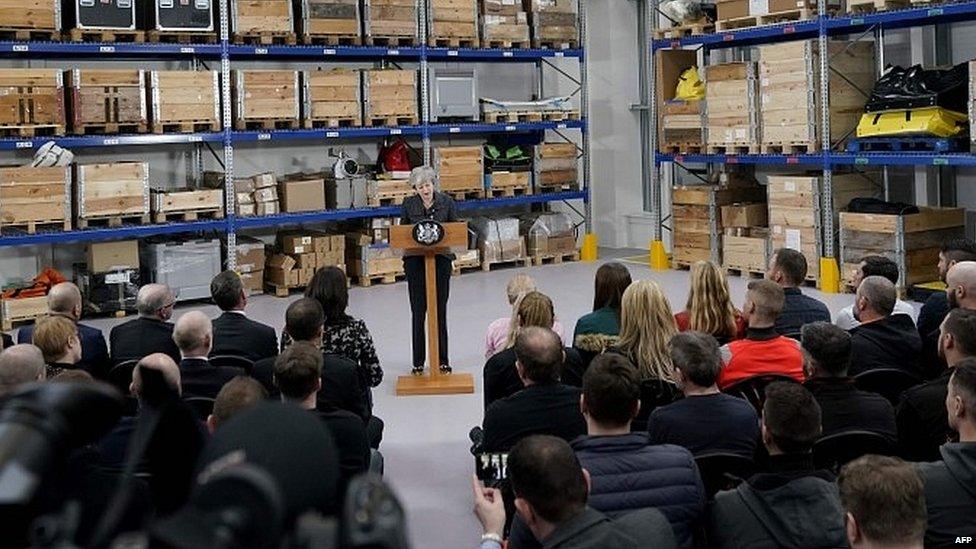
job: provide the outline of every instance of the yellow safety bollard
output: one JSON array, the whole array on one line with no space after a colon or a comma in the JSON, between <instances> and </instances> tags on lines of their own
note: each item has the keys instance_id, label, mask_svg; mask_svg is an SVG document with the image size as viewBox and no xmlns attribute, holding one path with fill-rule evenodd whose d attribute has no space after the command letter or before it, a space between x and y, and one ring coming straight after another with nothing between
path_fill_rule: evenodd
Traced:
<instances>
[{"instance_id":1,"label":"yellow safety bollard","mask_svg":"<svg viewBox=\"0 0 976 549\"><path fill-rule=\"evenodd\" d=\"M650 242L649 251L649 261L651 269L660 270L666 270L670 268L670 264L668 258L663 242L659 240L654 240Z\"/></svg>"},{"instance_id":2,"label":"yellow safety bollard","mask_svg":"<svg viewBox=\"0 0 976 549\"><path fill-rule=\"evenodd\" d=\"M589 262L596 261L598 257L597 245L598 241L597 235L593 233L586 233L584 237L580 253L580 260Z\"/></svg>"},{"instance_id":3,"label":"yellow safety bollard","mask_svg":"<svg viewBox=\"0 0 976 549\"><path fill-rule=\"evenodd\" d=\"M820 290L827 293L839 293L840 289L840 276L837 259L829 257L820 257Z\"/></svg>"}]
</instances>

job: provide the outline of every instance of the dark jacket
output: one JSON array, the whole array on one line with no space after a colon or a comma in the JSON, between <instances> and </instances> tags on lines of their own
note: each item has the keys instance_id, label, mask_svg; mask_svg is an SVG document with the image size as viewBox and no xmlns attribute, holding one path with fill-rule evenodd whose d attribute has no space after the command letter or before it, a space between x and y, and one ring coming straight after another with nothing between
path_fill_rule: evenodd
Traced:
<instances>
[{"instance_id":1,"label":"dark jacket","mask_svg":"<svg viewBox=\"0 0 976 549\"><path fill-rule=\"evenodd\" d=\"M403 199L401 211L401 224L413 224L426 219L432 219L442 223L458 221L458 217L456 203L453 198L442 192L435 191L433 203L430 209L424 207L423 200L418 193ZM438 255L445 255L453 260L455 256L453 253Z\"/></svg>"},{"instance_id":2,"label":"dark jacket","mask_svg":"<svg viewBox=\"0 0 976 549\"><path fill-rule=\"evenodd\" d=\"M586 433L586 425L580 410L580 390L557 383L547 383L528 386L513 395L493 402L486 411L483 423L484 438L482 452L506 452L516 443L524 437L535 434L546 434L560 437L568 442Z\"/></svg>"},{"instance_id":3,"label":"dark jacket","mask_svg":"<svg viewBox=\"0 0 976 549\"><path fill-rule=\"evenodd\" d=\"M101 330L81 323L76 323L82 348L82 358L76 365L85 370L97 379L106 379L111 365L105 338ZM17 344L32 343L34 324L20 327L17 336Z\"/></svg>"},{"instance_id":4,"label":"dark jacket","mask_svg":"<svg viewBox=\"0 0 976 549\"><path fill-rule=\"evenodd\" d=\"M673 535L664 516L654 509L645 509L633 512L613 520L599 512L587 507L577 516L558 526L542 543L543 549L667 549L676 547ZM513 545L511 549L520 549Z\"/></svg>"},{"instance_id":5,"label":"dark jacket","mask_svg":"<svg viewBox=\"0 0 976 549\"><path fill-rule=\"evenodd\" d=\"M213 327L213 348L210 356L225 355L231 355L240 356L255 361L265 358L277 356L278 352L278 342L274 328L247 318L244 314L233 312L225 312L212 321Z\"/></svg>"},{"instance_id":6,"label":"dark jacket","mask_svg":"<svg viewBox=\"0 0 976 549\"><path fill-rule=\"evenodd\" d=\"M894 444L897 440L897 432L894 408L888 400L878 394L859 390L855 387L853 379L848 377L840 378L816 377L807 380L804 385L814 396L820 405L822 416L822 436L855 430L871 431L885 436Z\"/></svg>"},{"instance_id":7,"label":"dark jacket","mask_svg":"<svg viewBox=\"0 0 976 549\"><path fill-rule=\"evenodd\" d=\"M922 372L919 366L919 361L922 344L916 328L909 315L898 314L888 316L873 322L863 323L849 331L851 335L852 357L849 375L854 376L866 371L885 368L896 368L921 378Z\"/></svg>"},{"instance_id":8,"label":"dark jacket","mask_svg":"<svg viewBox=\"0 0 976 549\"><path fill-rule=\"evenodd\" d=\"M185 358L179 364L182 392L182 398L197 397L215 398L224 384L239 375L244 375L244 371L240 369L231 367L220 367L211 365L206 358Z\"/></svg>"},{"instance_id":9,"label":"dark jacket","mask_svg":"<svg viewBox=\"0 0 976 549\"><path fill-rule=\"evenodd\" d=\"M709 547L748 548L834 548L847 547L844 518L837 487L830 472L813 470L812 458L809 454L774 456L770 458L771 473L762 473L753 476L733 490L719 492L709 509L708 528Z\"/></svg>"},{"instance_id":10,"label":"dark jacket","mask_svg":"<svg viewBox=\"0 0 976 549\"><path fill-rule=\"evenodd\" d=\"M976 453L976 443L949 443L941 447L942 462L922 463L918 465L924 484L928 523L925 539L925 547L947 547L958 546L956 542L957 536L973 536L976 530Z\"/></svg>"},{"instance_id":11,"label":"dark jacket","mask_svg":"<svg viewBox=\"0 0 976 549\"><path fill-rule=\"evenodd\" d=\"M949 311L947 295L944 291L933 292L928 298L927 298L920 311L917 321L917 328L920 335L924 337L934 331L938 330L942 322Z\"/></svg>"},{"instance_id":12,"label":"dark jacket","mask_svg":"<svg viewBox=\"0 0 976 549\"><path fill-rule=\"evenodd\" d=\"M579 350L584 358L593 356L616 344L619 333L619 313L608 307L603 307L585 315L579 318L574 329L573 342L573 347Z\"/></svg>"},{"instance_id":13,"label":"dark jacket","mask_svg":"<svg viewBox=\"0 0 976 549\"><path fill-rule=\"evenodd\" d=\"M494 401L511 395L523 389L523 384L517 372L516 364L516 356L514 348L507 348L492 356L486 363L483 371L484 387L484 405L486 409ZM581 387L584 367L579 354L574 348L564 348L566 358L564 362L561 374L561 380L564 384L576 387Z\"/></svg>"},{"instance_id":14,"label":"dark jacket","mask_svg":"<svg viewBox=\"0 0 976 549\"><path fill-rule=\"evenodd\" d=\"M334 409L329 411L320 411L316 412L328 428L335 443L338 456L340 476L340 498L344 496L348 484L356 475L366 472L369 466L370 458L370 453L364 424L359 417L347 411Z\"/></svg>"},{"instance_id":15,"label":"dark jacket","mask_svg":"<svg viewBox=\"0 0 976 549\"><path fill-rule=\"evenodd\" d=\"M832 322L829 310L823 303L816 299L805 295L796 287L784 288L785 298L784 306L777 318L775 324L776 331L782 335L794 335L799 333L802 326L808 323L819 321Z\"/></svg>"},{"instance_id":16,"label":"dark jacket","mask_svg":"<svg viewBox=\"0 0 976 549\"><path fill-rule=\"evenodd\" d=\"M335 355L323 354L322 388L317 397L318 404L317 408L322 411L326 411L335 409L348 411L359 417L365 422L371 417L370 408L368 404L366 393L362 387L361 380L356 364L346 358ZM274 368L275 358L267 358L256 362L252 371L252 376L265 386L272 398L278 397L280 392L274 382Z\"/></svg>"},{"instance_id":17,"label":"dark jacket","mask_svg":"<svg viewBox=\"0 0 976 549\"><path fill-rule=\"evenodd\" d=\"M949 428L945 404L948 382L953 370L949 369L936 379L911 388L905 391L898 406L896 419L900 452L905 459L912 461L937 461L940 456L939 449L955 433Z\"/></svg>"},{"instance_id":18,"label":"dark jacket","mask_svg":"<svg viewBox=\"0 0 976 549\"><path fill-rule=\"evenodd\" d=\"M137 360L154 353L163 353L169 355L178 365L182 359L178 348L172 338L174 324L150 317L139 317L114 327L110 333L111 356L115 365L128 360Z\"/></svg>"},{"instance_id":19,"label":"dark jacket","mask_svg":"<svg viewBox=\"0 0 976 549\"><path fill-rule=\"evenodd\" d=\"M730 452L752 458L760 438L759 422L755 408L744 399L721 393L709 395L688 396L673 403L656 409L651 413L648 423L648 430L652 441L657 444L675 444L686 448L695 455L713 452Z\"/></svg>"}]
</instances>

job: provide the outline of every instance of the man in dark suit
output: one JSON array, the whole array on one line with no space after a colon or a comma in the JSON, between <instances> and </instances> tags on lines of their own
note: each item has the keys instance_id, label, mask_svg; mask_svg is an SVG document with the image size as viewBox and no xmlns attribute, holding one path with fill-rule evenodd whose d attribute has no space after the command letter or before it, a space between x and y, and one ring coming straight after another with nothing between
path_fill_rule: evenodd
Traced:
<instances>
[{"instance_id":1,"label":"man in dark suit","mask_svg":"<svg viewBox=\"0 0 976 549\"><path fill-rule=\"evenodd\" d=\"M857 289L854 306L854 314L860 325L850 330L851 340L851 355L850 374L855 375L872 370L894 368L920 378L923 375L918 361L923 347L916 328L909 316L893 313L897 295L894 285L889 279L881 276L865 277Z\"/></svg>"},{"instance_id":2,"label":"man in dark suit","mask_svg":"<svg viewBox=\"0 0 976 549\"><path fill-rule=\"evenodd\" d=\"M212 355L235 355L254 361L278 355L278 342L274 328L250 319L246 315L247 296L242 280L236 272L228 270L219 274L212 280L210 288L212 299L223 312L220 316L213 320L214 340Z\"/></svg>"},{"instance_id":3,"label":"man in dark suit","mask_svg":"<svg viewBox=\"0 0 976 549\"><path fill-rule=\"evenodd\" d=\"M104 336L100 329L79 323L82 312L82 297L80 291L76 285L70 282L63 282L52 287L47 296L47 301L50 315L63 316L73 321L77 326L82 349L82 357L77 366L93 374L97 378L104 380L111 365L109 359L108 350ZM32 343L34 325L28 325L19 329L17 336L17 343Z\"/></svg>"},{"instance_id":4,"label":"man in dark suit","mask_svg":"<svg viewBox=\"0 0 976 549\"><path fill-rule=\"evenodd\" d=\"M137 360L154 353L162 353L168 355L178 364L181 359L180 352L173 340L173 325L168 322L172 316L176 298L166 284L148 284L141 287L137 295L136 304L138 317L113 328L110 333L110 340L112 360L116 364L129 360Z\"/></svg>"},{"instance_id":5,"label":"man in dark suit","mask_svg":"<svg viewBox=\"0 0 976 549\"><path fill-rule=\"evenodd\" d=\"M244 372L239 368L214 366L210 364L208 357L212 347L212 325L210 319L201 311L190 311L179 318L174 329L173 338L182 355L182 359L179 365L181 375L182 397L200 397L215 398L225 383Z\"/></svg>"}]
</instances>

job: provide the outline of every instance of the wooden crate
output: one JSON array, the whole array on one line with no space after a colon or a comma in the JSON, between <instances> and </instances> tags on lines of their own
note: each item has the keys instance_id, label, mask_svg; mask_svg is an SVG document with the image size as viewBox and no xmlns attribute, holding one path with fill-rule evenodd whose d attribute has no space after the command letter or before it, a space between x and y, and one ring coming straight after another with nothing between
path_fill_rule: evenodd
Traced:
<instances>
[{"instance_id":1,"label":"wooden crate","mask_svg":"<svg viewBox=\"0 0 976 549\"><path fill-rule=\"evenodd\" d=\"M538 144L535 148L533 167L535 192L549 192L579 189L578 164L578 149L574 143L555 142Z\"/></svg>"},{"instance_id":2,"label":"wooden crate","mask_svg":"<svg viewBox=\"0 0 976 549\"><path fill-rule=\"evenodd\" d=\"M438 175L440 190L448 193L459 192L483 192L484 186L484 163L482 146L440 147L434 147L434 167Z\"/></svg>"},{"instance_id":3,"label":"wooden crate","mask_svg":"<svg viewBox=\"0 0 976 549\"><path fill-rule=\"evenodd\" d=\"M47 296L38 296L34 297L5 299L0 300L0 329L7 331L11 329L15 323L27 321L33 321L49 312L47 301Z\"/></svg>"},{"instance_id":4,"label":"wooden crate","mask_svg":"<svg viewBox=\"0 0 976 549\"><path fill-rule=\"evenodd\" d=\"M224 189L194 189L160 190L152 189L152 210L154 222L161 223L174 220L193 221L203 218L215 219L224 218Z\"/></svg>"},{"instance_id":5,"label":"wooden crate","mask_svg":"<svg viewBox=\"0 0 976 549\"><path fill-rule=\"evenodd\" d=\"M358 45L362 44L360 28L362 18L358 0L294 0L294 10L296 14L298 34L304 44L330 45Z\"/></svg>"},{"instance_id":6,"label":"wooden crate","mask_svg":"<svg viewBox=\"0 0 976 549\"><path fill-rule=\"evenodd\" d=\"M722 224L719 208L724 205L740 202L753 202L760 201L764 194L764 189L758 186L742 187L723 187L711 185L677 186L672 189L672 223L673 231L672 262L674 266L687 268L696 261L703 260L721 263L722 235Z\"/></svg>"},{"instance_id":7,"label":"wooden crate","mask_svg":"<svg viewBox=\"0 0 976 549\"><path fill-rule=\"evenodd\" d=\"M810 153L821 150L821 101L819 73L820 57L817 40L804 40L760 47L759 78L762 152L769 154ZM831 70L843 76L829 79L830 141L837 144L853 132L863 112L867 97L876 79L876 67L873 43L832 40L828 42L829 61Z\"/></svg>"},{"instance_id":8,"label":"wooden crate","mask_svg":"<svg viewBox=\"0 0 976 549\"><path fill-rule=\"evenodd\" d=\"M906 289L917 283L938 280L938 256L941 245L947 240L965 237L965 208L936 208L920 207L920 213L903 216L844 212L840 213L840 261L843 271L851 272L852 266L858 264L865 255L881 255L894 261L899 267L898 289Z\"/></svg>"},{"instance_id":9,"label":"wooden crate","mask_svg":"<svg viewBox=\"0 0 976 549\"><path fill-rule=\"evenodd\" d=\"M262 44L295 43L292 0L228 0L230 4L230 28L234 41L238 43L258 43Z\"/></svg>"},{"instance_id":10,"label":"wooden crate","mask_svg":"<svg viewBox=\"0 0 976 549\"><path fill-rule=\"evenodd\" d=\"M578 10L575 0L558 0L556 1L525 1L525 8L529 15L532 43L534 48L553 48L560 49L577 47L579 43L579 23Z\"/></svg>"},{"instance_id":11,"label":"wooden crate","mask_svg":"<svg viewBox=\"0 0 976 549\"><path fill-rule=\"evenodd\" d=\"M363 71L363 121L366 126L381 125L395 126L400 125L414 125L419 124L417 88L417 72L413 70L398 70L372 69Z\"/></svg>"},{"instance_id":12,"label":"wooden crate","mask_svg":"<svg viewBox=\"0 0 976 549\"><path fill-rule=\"evenodd\" d=\"M65 113L63 97L63 75L60 69L4 68L0 70L0 136L31 137L42 135L59 135L64 133L65 121Z\"/></svg>"},{"instance_id":13,"label":"wooden crate","mask_svg":"<svg viewBox=\"0 0 976 549\"><path fill-rule=\"evenodd\" d=\"M234 70L232 74L232 84L234 128L239 130L256 129L281 129L298 128L300 120L299 72L290 70Z\"/></svg>"},{"instance_id":14,"label":"wooden crate","mask_svg":"<svg viewBox=\"0 0 976 549\"><path fill-rule=\"evenodd\" d=\"M0 39L21 41L38 40L45 40L56 41L60 39L61 21L61 11L60 0L0 0Z\"/></svg>"},{"instance_id":15,"label":"wooden crate","mask_svg":"<svg viewBox=\"0 0 976 549\"><path fill-rule=\"evenodd\" d=\"M722 240L722 264L725 269L737 271L741 276L756 275L762 275L767 269L770 256L770 243L767 229L751 229L746 231L748 235L724 234Z\"/></svg>"},{"instance_id":16,"label":"wooden crate","mask_svg":"<svg viewBox=\"0 0 976 549\"><path fill-rule=\"evenodd\" d=\"M476 0L430 0L427 11L428 25L428 45L435 47L480 47L478 28L478 13Z\"/></svg>"},{"instance_id":17,"label":"wooden crate","mask_svg":"<svg viewBox=\"0 0 976 549\"><path fill-rule=\"evenodd\" d=\"M655 66L658 112L658 149L664 152L685 153L700 152L703 144L703 118L704 102L675 100L676 87L684 70L697 65L697 52L692 50L664 49L655 52Z\"/></svg>"},{"instance_id":18,"label":"wooden crate","mask_svg":"<svg viewBox=\"0 0 976 549\"><path fill-rule=\"evenodd\" d=\"M706 142L709 153L726 154L757 153L760 140L758 117L758 99L755 62L737 62L717 65L707 66L705 73L707 106L706 113Z\"/></svg>"},{"instance_id":19,"label":"wooden crate","mask_svg":"<svg viewBox=\"0 0 976 549\"><path fill-rule=\"evenodd\" d=\"M219 73L215 71L171 71L155 70L150 72L150 90L151 96L150 123L153 133L176 132L219 131L221 127Z\"/></svg>"},{"instance_id":20,"label":"wooden crate","mask_svg":"<svg viewBox=\"0 0 976 549\"><path fill-rule=\"evenodd\" d=\"M405 46L419 44L419 2L415 0L363 0L364 10L363 14L365 42L369 45Z\"/></svg>"},{"instance_id":21,"label":"wooden crate","mask_svg":"<svg viewBox=\"0 0 976 549\"><path fill-rule=\"evenodd\" d=\"M23 229L29 234L35 233L38 227L51 226L65 230L71 230L71 179L69 167L49 167L7 166L0 168L0 234L5 233L8 228L14 227Z\"/></svg>"},{"instance_id":22,"label":"wooden crate","mask_svg":"<svg viewBox=\"0 0 976 549\"><path fill-rule=\"evenodd\" d=\"M410 185L408 180L395 179L393 180L378 180L369 182L367 186L367 205L375 207L380 206L398 205L402 204L403 200L417 193Z\"/></svg>"},{"instance_id":23,"label":"wooden crate","mask_svg":"<svg viewBox=\"0 0 976 549\"><path fill-rule=\"evenodd\" d=\"M532 194L532 173L527 171L521 172L496 171L487 175L488 181L485 190L485 198L521 196Z\"/></svg>"},{"instance_id":24,"label":"wooden crate","mask_svg":"<svg viewBox=\"0 0 976 549\"><path fill-rule=\"evenodd\" d=\"M358 70L334 69L330 71L302 71L302 103L303 107L302 120L305 128L362 126L361 74Z\"/></svg>"},{"instance_id":25,"label":"wooden crate","mask_svg":"<svg viewBox=\"0 0 976 549\"><path fill-rule=\"evenodd\" d=\"M67 72L68 88L68 117L72 131L77 134L96 133L144 133L148 127L148 115L145 70L118 70L74 69Z\"/></svg>"},{"instance_id":26,"label":"wooden crate","mask_svg":"<svg viewBox=\"0 0 976 549\"><path fill-rule=\"evenodd\" d=\"M74 165L76 217L78 228L87 228L91 222L104 221L110 226L117 226L128 220L133 220L145 224L149 223L150 204L149 167L148 162L117 162L119 163L79 164Z\"/></svg>"},{"instance_id":27,"label":"wooden crate","mask_svg":"<svg viewBox=\"0 0 976 549\"><path fill-rule=\"evenodd\" d=\"M483 47L520 48L527 48L531 46L531 32L525 12L519 12L515 15L505 15L481 14L481 39Z\"/></svg>"}]
</instances>

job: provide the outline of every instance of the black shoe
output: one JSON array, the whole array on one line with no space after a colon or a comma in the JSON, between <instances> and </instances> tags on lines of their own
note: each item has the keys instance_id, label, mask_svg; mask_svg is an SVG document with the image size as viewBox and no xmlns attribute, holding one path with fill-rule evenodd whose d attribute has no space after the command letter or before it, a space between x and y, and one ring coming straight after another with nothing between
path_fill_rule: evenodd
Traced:
<instances>
[{"instance_id":1,"label":"black shoe","mask_svg":"<svg viewBox=\"0 0 976 549\"><path fill-rule=\"evenodd\" d=\"M450 366L445 364L441 364L439 368L441 374L451 374L453 370Z\"/></svg>"},{"instance_id":2,"label":"black shoe","mask_svg":"<svg viewBox=\"0 0 976 549\"><path fill-rule=\"evenodd\" d=\"M411 372L412 374L413 375L418 376L422 376L424 373L424 367L425 366L422 365L418 366L414 366Z\"/></svg>"}]
</instances>

